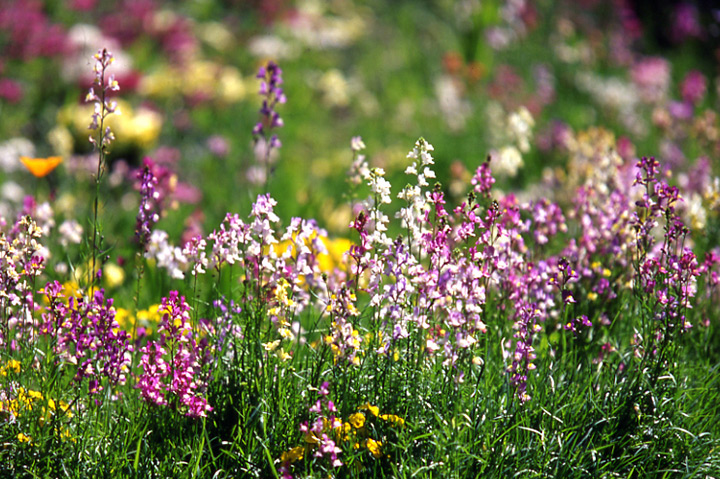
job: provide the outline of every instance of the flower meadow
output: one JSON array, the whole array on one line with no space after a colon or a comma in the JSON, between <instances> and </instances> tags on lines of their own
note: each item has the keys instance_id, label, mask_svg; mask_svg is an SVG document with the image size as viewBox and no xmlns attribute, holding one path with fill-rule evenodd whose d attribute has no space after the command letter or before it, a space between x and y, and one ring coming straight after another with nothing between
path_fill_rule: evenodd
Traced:
<instances>
[{"instance_id":1,"label":"flower meadow","mask_svg":"<svg viewBox=\"0 0 720 479\"><path fill-rule=\"evenodd\" d=\"M255 477L259 478L564 477L720 477L720 124L717 117L720 12L700 2L678 2L649 13L642 2L448 1L354 2L199 2L123 1L121 14L107 1L75 0L68 2L7 2L0 10L0 477Z\"/></svg>"}]
</instances>

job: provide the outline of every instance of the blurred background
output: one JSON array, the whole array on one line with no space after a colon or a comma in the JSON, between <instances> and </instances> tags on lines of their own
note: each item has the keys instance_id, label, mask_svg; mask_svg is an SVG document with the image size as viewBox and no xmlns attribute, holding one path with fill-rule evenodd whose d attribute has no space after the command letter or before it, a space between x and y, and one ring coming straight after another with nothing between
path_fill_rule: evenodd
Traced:
<instances>
[{"instance_id":1,"label":"blurred background","mask_svg":"<svg viewBox=\"0 0 720 479\"><path fill-rule=\"evenodd\" d=\"M291 216L313 217L333 235L345 235L353 213L349 200L368 193L348 187L347 173L352 161L351 137L362 136L370 165L384 168L396 194L405 184L406 154L421 135L435 146L436 175L451 202L463 201L475 168L490 155L498 189L529 199L572 179L574 169L592 167L593 151L613 150L629 163L639 156L656 156L687 185L705 174L706 183L694 186L701 198L718 166L719 133L717 116L720 13L712 1L571 0L567 1L525 0L295 0L204 0L182 1L142 0L2 0L0 8L0 214L9 218L22 209L26 195L53 199L55 211L69 216L87 205L97 160L87 139L92 107L83 101L94 77L92 54L106 46L118 59L110 69L121 86L116 96L123 113L110 119L115 135L104 193L105 209L118 212L107 227L119 231L132 226L137 208L136 170L147 157L164 173L170 200L159 224L176 241L213 230L229 210L245 216L254 198L266 188L279 203L277 211L286 223ZM253 172L264 149L252 131L260 116L258 69L272 59L280 66L287 103L276 105L285 125L274 130L283 146L273 152L271 177L259 182ZM34 178L17 159L21 157L62 156L63 163L46 178Z\"/></svg>"}]
</instances>

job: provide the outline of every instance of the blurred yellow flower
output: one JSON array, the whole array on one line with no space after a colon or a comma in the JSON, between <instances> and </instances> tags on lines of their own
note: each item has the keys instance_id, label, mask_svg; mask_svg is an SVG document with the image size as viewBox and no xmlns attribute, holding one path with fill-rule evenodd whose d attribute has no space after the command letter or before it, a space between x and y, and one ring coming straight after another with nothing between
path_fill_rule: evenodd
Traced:
<instances>
[{"instance_id":1,"label":"blurred yellow flower","mask_svg":"<svg viewBox=\"0 0 720 479\"><path fill-rule=\"evenodd\" d=\"M359 429L363 427L365 423L365 416L362 412L358 412L353 414L348 418L348 419L354 428Z\"/></svg>"},{"instance_id":2,"label":"blurred yellow flower","mask_svg":"<svg viewBox=\"0 0 720 479\"><path fill-rule=\"evenodd\" d=\"M248 90L248 86L239 71L235 68L204 60L195 60L180 68L176 67L164 66L149 74L144 76L139 87L140 92L148 96L159 98L170 98L180 95L195 99L219 101L225 104L230 103L235 103L244 99Z\"/></svg>"},{"instance_id":3,"label":"blurred yellow flower","mask_svg":"<svg viewBox=\"0 0 720 479\"><path fill-rule=\"evenodd\" d=\"M199 38L206 43L219 51L227 51L232 45L234 41L234 35L226 26L219 22L207 22L197 25L196 31Z\"/></svg>"},{"instance_id":4,"label":"blurred yellow flower","mask_svg":"<svg viewBox=\"0 0 720 479\"><path fill-rule=\"evenodd\" d=\"M368 438L366 442L366 446L368 450L372 453L375 458L379 458L381 455L381 451L380 449L382 445L382 442L374 440L375 439L369 438Z\"/></svg>"},{"instance_id":5,"label":"blurred yellow flower","mask_svg":"<svg viewBox=\"0 0 720 479\"><path fill-rule=\"evenodd\" d=\"M366 403L366 404L360 407L359 409L362 409L370 411L370 413L377 417L379 414L379 407L371 405L370 403Z\"/></svg>"},{"instance_id":6,"label":"blurred yellow flower","mask_svg":"<svg viewBox=\"0 0 720 479\"><path fill-rule=\"evenodd\" d=\"M382 419L389 422L393 425L398 426L403 426L405 421L404 420L404 419L396 415L390 414L384 414L379 417Z\"/></svg>"},{"instance_id":7,"label":"blurred yellow flower","mask_svg":"<svg viewBox=\"0 0 720 479\"><path fill-rule=\"evenodd\" d=\"M285 463L286 462L292 463L297 461L303 458L305 450L304 446L297 446L287 451L282 453L281 458L281 462Z\"/></svg>"},{"instance_id":8,"label":"blurred yellow flower","mask_svg":"<svg viewBox=\"0 0 720 479\"><path fill-rule=\"evenodd\" d=\"M115 309L115 318L120 328L126 331L131 331L135 322L135 318L130 311L124 308L119 307Z\"/></svg>"},{"instance_id":9,"label":"blurred yellow flower","mask_svg":"<svg viewBox=\"0 0 720 479\"><path fill-rule=\"evenodd\" d=\"M319 239L327 249L327 253L321 253L317 255L318 266L321 272L330 273L336 268L344 269L345 265L345 261L344 255L350 248L353 244L351 240L344 238L339 238L331 239L321 235ZM297 249L293 241L287 240L271 245L265 246L264 254L272 253L279 256L287 252L289 247L291 256L297 255ZM305 245L311 247L309 240Z\"/></svg>"},{"instance_id":10,"label":"blurred yellow flower","mask_svg":"<svg viewBox=\"0 0 720 479\"><path fill-rule=\"evenodd\" d=\"M61 156L69 156L72 154L73 142L73 138L71 133L65 126L57 125L48 132L47 138L54 151Z\"/></svg>"},{"instance_id":11,"label":"blurred yellow flower","mask_svg":"<svg viewBox=\"0 0 720 479\"><path fill-rule=\"evenodd\" d=\"M148 148L154 145L161 131L163 120L161 115L155 111L145 107L133 108L126 101L118 100L118 112L107 117L104 121L103 127L110 127L117 139L115 143L119 146L134 146L142 148ZM81 141L87 141L88 135L95 135L94 131L88 130L88 121L93 111L93 105L77 105L73 104L66 107L58 113L58 122L72 130L76 140ZM117 114L120 110L122 114Z\"/></svg>"},{"instance_id":12,"label":"blurred yellow flower","mask_svg":"<svg viewBox=\"0 0 720 479\"><path fill-rule=\"evenodd\" d=\"M112 289L122 285L125 279L125 273L123 269L118 265L114 263L107 263L103 269L103 280L107 288Z\"/></svg>"},{"instance_id":13,"label":"blurred yellow flower","mask_svg":"<svg viewBox=\"0 0 720 479\"><path fill-rule=\"evenodd\" d=\"M323 238L323 242L326 246L328 253L318 255L318 263L322 272L332 272L336 267L342 269L344 265L344 255L350 248L353 244L351 240L344 238L339 238L333 239Z\"/></svg>"},{"instance_id":14,"label":"blurred yellow flower","mask_svg":"<svg viewBox=\"0 0 720 479\"><path fill-rule=\"evenodd\" d=\"M350 91L349 84L339 69L331 69L323 74L320 78L317 84L322 94L322 100L328 107L344 107L348 105L350 101Z\"/></svg>"},{"instance_id":15,"label":"blurred yellow flower","mask_svg":"<svg viewBox=\"0 0 720 479\"><path fill-rule=\"evenodd\" d=\"M217 79L218 85L217 90L219 93L220 100L225 103L235 103L240 101L245 97L247 89L242 77L239 72L239 71L231 67L225 67Z\"/></svg>"},{"instance_id":16,"label":"blurred yellow flower","mask_svg":"<svg viewBox=\"0 0 720 479\"><path fill-rule=\"evenodd\" d=\"M15 374L19 374L21 369L21 363L16 360L12 359L5 363L7 364L0 369L0 376L7 376L8 371L14 372Z\"/></svg>"},{"instance_id":17,"label":"blurred yellow flower","mask_svg":"<svg viewBox=\"0 0 720 479\"><path fill-rule=\"evenodd\" d=\"M20 159L24 166L29 170L31 174L38 178L46 176L56 168L62 161L62 157L55 156L44 158L32 158L21 156Z\"/></svg>"}]
</instances>

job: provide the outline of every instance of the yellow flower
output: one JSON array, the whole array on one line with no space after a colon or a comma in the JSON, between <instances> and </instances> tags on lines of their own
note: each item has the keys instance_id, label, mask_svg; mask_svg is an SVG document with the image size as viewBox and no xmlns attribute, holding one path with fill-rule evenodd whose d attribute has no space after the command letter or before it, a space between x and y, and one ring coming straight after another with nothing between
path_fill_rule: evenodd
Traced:
<instances>
[{"instance_id":1,"label":"yellow flower","mask_svg":"<svg viewBox=\"0 0 720 479\"><path fill-rule=\"evenodd\" d=\"M60 434L60 436L61 440L66 441L64 440L69 440L75 443L77 442L77 439L71 436L70 432L68 429L64 429Z\"/></svg>"},{"instance_id":2,"label":"yellow flower","mask_svg":"<svg viewBox=\"0 0 720 479\"><path fill-rule=\"evenodd\" d=\"M363 413L359 412L358 412L351 415L348 420L356 429L359 429L363 427L365 423L365 417Z\"/></svg>"},{"instance_id":3,"label":"yellow flower","mask_svg":"<svg viewBox=\"0 0 720 479\"><path fill-rule=\"evenodd\" d=\"M293 463L303 458L305 450L304 446L297 446L287 451L282 453L281 458L281 462L286 463L284 462Z\"/></svg>"},{"instance_id":4,"label":"yellow flower","mask_svg":"<svg viewBox=\"0 0 720 479\"><path fill-rule=\"evenodd\" d=\"M0 369L0 376L7 376L8 371L14 372L15 374L19 374L21 369L21 363L16 360L12 359L7 362L7 364Z\"/></svg>"},{"instance_id":5,"label":"yellow flower","mask_svg":"<svg viewBox=\"0 0 720 479\"><path fill-rule=\"evenodd\" d=\"M381 451L380 449L382 445L382 442L378 441L376 441L372 438L368 438L366 442L366 446L368 450L372 453L375 458L379 458L381 455Z\"/></svg>"},{"instance_id":6,"label":"yellow flower","mask_svg":"<svg viewBox=\"0 0 720 479\"><path fill-rule=\"evenodd\" d=\"M291 355L282 348L280 348L277 353L278 357L281 361L286 361L290 359L292 359L292 355Z\"/></svg>"},{"instance_id":7,"label":"yellow flower","mask_svg":"<svg viewBox=\"0 0 720 479\"><path fill-rule=\"evenodd\" d=\"M235 103L243 99L246 93L246 87L241 75L237 70L231 67L227 67L222 69L217 81L218 85L217 91L218 91L220 98L224 103Z\"/></svg>"},{"instance_id":8,"label":"yellow flower","mask_svg":"<svg viewBox=\"0 0 720 479\"><path fill-rule=\"evenodd\" d=\"M390 414L384 414L380 416L380 418L391 423L396 426L400 426L404 425L404 419L396 415Z\"/></svg>"},{"instance_id":9,"label":"yellow flower","mask_svg":"<svg viewBox=\"0 0 720 479\"><path fill-rule=\"evenodd\" d=\"M316 436L314 432L309 432L304 435L304 440L307 444L311 444L314 445L319 443L320 439Z\"/></svg>"},{"instance_id":10,"label":"yellow flower","mask_svg":"<svg viewBox=\"0 0 720 479\"><path fill-rule=\"evenodd\" d=\"M21 156L20 160L23 164L30 172L34 176L39 178L47 175L55 169L62 161L62 157L55 156L44 158L32 158Z\"/></svg>"},{"instance_id":11,"label":"yellow flower","mask_svg":"<svg viewBox=\"0 0 720 479\"><path fill-rule=\"evenodd\" d=\"M114 308L115 312L115 318L119 326L124 330L128 331L132 330L132 327L135 322L135 319L130 311L121 307L117 307L119 308Z\"/></svg>"},{"instance_id":12,"label":"yellow flower","mask_svg":"<svg viewBox=\"0 0 720 479\"><path fill-rule=\"evenodd\" d=\"M42 393L38 391L32 390L28 390L26 395L24 388L20 388L19 391L19 397L24 400L27 404L28 403L32 400L42 400L43 398Z\"/></svg>"},{"instance_id":13,"label":"yellow flower","mask_svg":"<svg viewBox=\"0 0 720 479\"><path fill-rule=\"evenodd\" d=\"M339 424L335 427L337 428L339 437L343 440L347 440L352 429L352 425L348 422L344 423L343 424L341 420L337 419L338 423Z\"/></svg>"},{"instance_id":14,"label":"yellow flower","mask_svg":"<svg viewBox=\"0 0 720 479\"><path fill-rule=\"evenodd\" d=\"M370 403L366 403L366 404L360 407L359 409L368 410L372 414L377 417L379 414L379 407L371 405Z\"/></svg>"},{"instance_id":15,"label":"yellow flower","mask_svg":"<svg viewBox=\"0 0 720 479\"><path fill-rule=\"evenodd\" d=\"M326 246L328 253L319 254L317 258L319 267L321 271L329 273L333 271L337 267L344 269L344 255L350 248L354 244L349 239L343 238L330 239L323 237L323 242Z\"/></svg>"},{"instance_id":16,"label":"yellow flower","mask_svg":"<svg viewBox=\"0 0 720 479\"><path fill-rule=\"evenodd\" d=\"M59 407L63 412L67 414L68 417L72 417L73 413L69 410L69 404L64 401L60 400L62 401L59 401ZM58 405L55 400L51 399L48 399L48 404L49 408L53 411L57 411Z\"/></svg>"},{"instance_id":17,"label":"yellow flower","mask_svg":"<svg viewBox=\"0 0 720 479\"><path fill-rule=\"evenodd\" d=\"M115 114L108 116L104 121L104 126L109 127L117 138L118 144L148 148L154 144L161 131L163 119L159 113L145 107L134 108L126 101L118 100L118 107ZM62 110L58 115L59 123L69 128L77 140L86 139L88 134L87 121L93 110L93 105L88 104L84 105L70 105ZM98 133L96 129L88 133L94 136Z\"/></svg>"},{"instance_id":18,"label":"yellow flower","mask_svg":"<svg viewBox=\"0 0 720 479\"><path fill-rule=\"evenodd\" d=\"M22 443L27 443L31 442L31 438L28 436L22 433L19 433L17 437L18 441Z\"/></svg>"},{"instance_id":19,"label":"yellow flower","mask_svg":"<svg viewBox=\"0 0 720 479\"><path fill-rule=\"evenodd\" d=\"M7 401L0 401L0 413L5 412L17 417L19 410L18 400L9 400Z\"/></svg>"},{"instance_id":20,"label":"yellow flower","mask_svg":"<svg viewBox=\"0 0 720 479\"><path fill-rule=\"evenodd\" d=\"M137 312L137 319L154 323L158 323L162 320L162 315L167 311L163 310L160 310L160 304L156 304L151 306L145 310L141 310Z\"/></svg>"},{"instance_id":21,"label":"yellow flower","mask_svg":"<svg viewBox=\"0 0 720 479\"><path fill-rule=\"evenodd\" d=\"M112 289L122 285L125 279L125 273L123 269L118 265L114 263L107 263L104 267L103 275L103 279L106 287Z\"/></svg>"}]
</instances>

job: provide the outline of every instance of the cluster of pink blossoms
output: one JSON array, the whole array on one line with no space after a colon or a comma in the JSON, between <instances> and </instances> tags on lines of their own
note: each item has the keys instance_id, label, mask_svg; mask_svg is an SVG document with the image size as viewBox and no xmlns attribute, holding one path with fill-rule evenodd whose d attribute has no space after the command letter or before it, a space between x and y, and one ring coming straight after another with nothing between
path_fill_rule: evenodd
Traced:
<instances>
[{"instance_id":1,"label":"cluster of pink blossoms","mask_svg":"<svg viewBox=\"0 0 720 479\"><path fill-rule=\"evenodd\" d=\"M162 315L159 331L160 337L159 341L151 341L140 350L142 354L140 365L143 371L139 376L135 387L140 390L141 396L146 402L159 406L171 406L191 417L205 417L212 408L207 402L206 393L208 382L208 377L204 362L204 352L192 326L189 306L178 292L172 291L167 298L163 298L159 311Z\"/></svg>"},{"instance_id":2,"label":"cluster of pink blossoms","mask_svg":"<svg viewBox=\"0 0 720 479\"><path fill-rule=\"evenodd\" d=\"M49 302L48 311L43 314L43 323L40 329L41 333L55 339L54 351L60 361L76 366L74 380L78 383L88 380L88 392L92 395L98 394L105 389L105 385L125 384L131 363L131 354L130 335L120 328L115 316L112 299L106 299L103 290L96 290L90 298L79 296L63 297L62 286L56 281L46 285L43 291Z\"/></svg>"}]
</instances>

